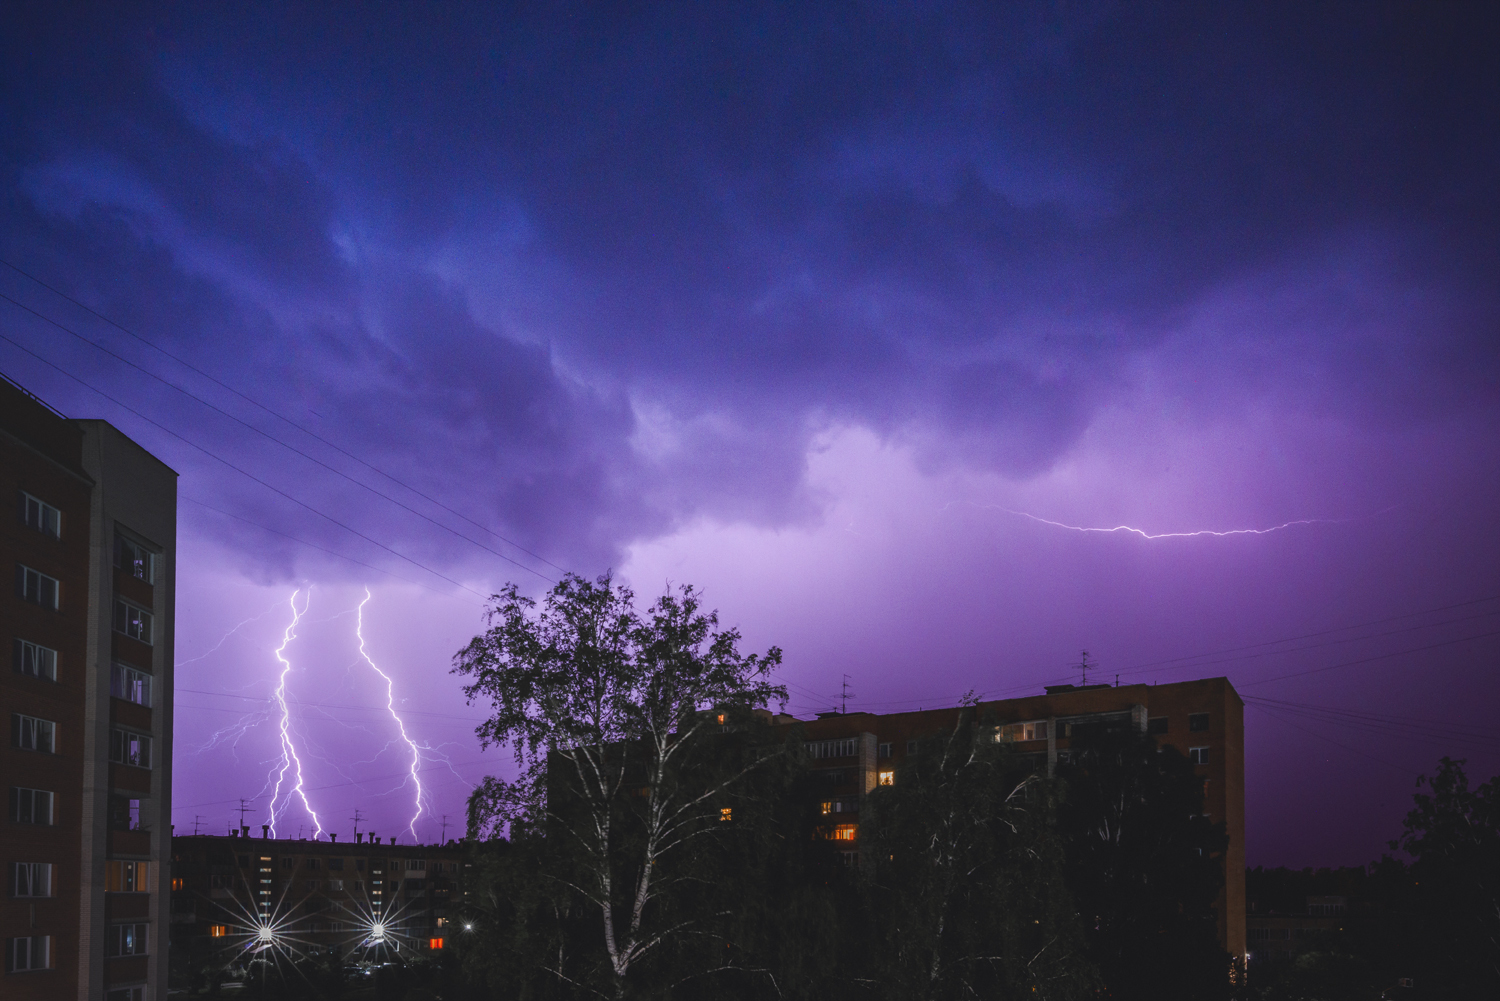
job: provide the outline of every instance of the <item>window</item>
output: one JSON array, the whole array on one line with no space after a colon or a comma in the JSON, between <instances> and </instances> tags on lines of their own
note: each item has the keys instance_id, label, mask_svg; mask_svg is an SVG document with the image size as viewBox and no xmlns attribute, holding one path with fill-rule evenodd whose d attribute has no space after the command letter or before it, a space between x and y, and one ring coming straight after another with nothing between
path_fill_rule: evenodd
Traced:
<instances>
[{"instance_id":1,"label":"window","mask_svg":"<svg viewBox=\"0 0 1500 1001\"><path fill-rule=\"evenodd\" d=\"M30 936L8 939L6 945L6 972L20 972L50 968L50 936Z\"/></svg>"},{"instance_id":2,"label":"window","mask_svg":"<svg viewBox=\"0 0 1500 1001\"><path fill-rule=\"evenodd\" d=\"M53 792L47 791L14 787L10 791L10 815L13 822L46 825L53 824Z\"/></svg>"},{"instance_id":3,"label":"window","mask_svg":"<svg viewBox=\"0 0 1500 1001\"><path fill-rule=\"evenodd\" d=\"M435 950L440 950L444 948L444 942L443 938L430 938L429 943L430 949Z\"/></svg>"},{"instance_id":4,"label":"window","mask_svg":"<svg viewBox=\"0 0 1500 1001\"><path fill-rule=\"evenodd\" d=\"M112 796L110 801L109 824L111 830L141 830L141 800L117 796Z\"/></svg>"},{"instance_id":5,"label":"window","mask_svg":"<svg viewBox=\"0 0 1500 1001\"><path fill-rule=\"evenodd\" d=\"M341 871L344 867L344 859L340 857L338 858L330 858L328 861L328 869L335 871Z\"/></svg>"},{"instance_id":6,"label":"window","mask_svg":"<svg viewBox=\"0 0 1500 1001\"><path fill-rule=\"evenodd\" d=\"M1189 730L1192 732L1207 732L1210 728L1210 713L1195 713L1189 715Z\"/></svg>"},{"instance_id":7,"label":"window","mask_svg":"<svg viewBox=\"0 0 1500 1001\"><path fill-rule=\"evenodd\" d=\"M112 989L106 993L106 1001L146 1001L146 988L144 984L131 987Z\"/></svg>"},{"instance_id":8,"label":"window","mask_svg":"<svg viewBox=\"0 0 1500 1001\"><path fill-rule=\"evenodd\" d=\"M427 867L427 860L416 860L410 859L405 861L405 867L407 871L425 871Z\"/></svg>"},{"instance_id":9,"label":"window","mask_svg":"<svg viewBox=\"0 0 1500 1001\"><path fill-rule=\"evenodd\" d=\"M1190 762L1196 765L1205 765L1209 764L1209 747L1193 747L1189 749L1188 756Z\"/></svg>"},{"instance_id":10,"label":"window","mask_svg":"<svg viewBox=\"0 0 1500 1001\"><path fill-rule=\"evenodd\" d=\"M15 639L13 647L14 669L19 673L56 682L56 668L57 654L55 650L25 640Z\"/></svg>"},{"instance_id":11,"label":"window","mask_svg":"<svg viewBox=\"0 0 1500 1001\"><path fill-rule=\"evenodd\" d=\"M280 867L283 869L292 869L294 866L294 859L290 857L281 857L280 862Z\"/></svg>"},{"instance_id":12,"label":"window","mask_svg":"<svg viewBox=\"0 0 1500 1001\"><path fill-rule=\"evenodd\" d=\"M892 786L894 783L894 770L883 770L878 772L878 784L882 786Z\"/></svg>"},{"instance_id":13,"label":"window","mask_svg":"<svg viewBox=\"0 0 1500 1001\"><path fill-rule=\"evenodd\" d=\"M12 863L11 892L14 897L50 897L52 893L52 871L53 867L50 863L28 862Z\"/></svg>"},{"instance_id":14,"label":"window","mask_svg":"<svg viewBox=\"0 0 1500 1001\"><path fill-rule=\"evenodd\" d=\"M1168 733L1169 718L1165 716L1159 717L1152 717L1148 719L1147 730L1148 734L1164 734Z\"/></svg>"},{"instance_id":15,"label":"window","mask_svg":"<svg viewBox=\"0 0 1500 1001\"><path fill-rule=\"evenodd\" d=\"M152 705L151 685L153 676L142 671L119 664L113 664L111 670L111 692L112 696L147 707Z\"/></svg>"},{"instance_id":16,"label":"window","mask_svg":"<svg viewBox=\"0 0 1500 1001\"><path fill-rule=\"evenodd\" d=\"M811 742L806 745L807 751L810 757L816 759L853 756L857 753L857 738L845 738L841 739Z\"/></svg>"},{"instance_id":17,"label":"window","mask_svg":"<svg viewBox=\"0 0 1500 1001\"><path fill-rule=\"evenodd\" d=\"M878 754L880 758L888 758L892 757L892 742L883 742L879 744Z\"/></svg>"},{"instance_id":18,"label":"window","mask_svg":"<svg viewBox=\"0 0 1500 1001\"><path fill-rule=\"evenodd\" d=\"M998 728L995 738L996 742L1005 742L1039 740L1047 740L1048 732L1048 721L1035 721L1022 723L1008 724Z\"/></svg>"},{"instance_id":19,"label":"window","mask_svg":"<svg viewBox=\"0 0 1500 1001\"><path fill-rule=\"evenodd\" d=\"M250 866L250 857L247 855L238 855L236 858L238 867L247 868Z\"/></svg>"},{"instance_id":20,"label":"window","mask_svg":"<svg viewBox=\"0 0 1500 1001\"><path fill-rule=\"evenodd\" d=\"M152 621L152 614L117 597L114 606L114 617L113 626L114 630L148 645L153 642Z\"/></svg>"},{"instance_id":21,"label":"window","mask_svg":"<svg viewBox=\"0 0 1500 1001\"><path fill-rule=\"evenodd\" d=\"M918 752L919 745L919 741L915 739L908 739L906 743L906 754L914 754Z\"/></svg>"},{"instance_id":22,"label":"window","mask_svg":"<svg viewBox=\"0 0 1500 1001\"><path fill-rule=\"evenodd\" d=\"M330 889L336 891L344 891L344 880L339 879L328 880Z\"/></svg>"},{"instance_id":23,"label":"window","mask_svg":"<svg viewBox=\"0 0 1500 1001\"><path fill-rule=\"evenodd\" d=\"M305 889L309 892L316 891L319 887L319 881L314 879L305 881Z\"/></svg>"},{"instance_id":24,"label":"window","mask_svg":"<svg viewBox=\"0 0 1500 1001\"><path fill-rule=\"evenodd\" d=\"M151 768L151 736L117 728L112 728L110 736L110 761L145 768Z\"/></svg>"},{"instance_id":25,"label":"window","mask_svg":"<svg viewBox=\"0 0 1500 1001\"><path fill-rule=\"evenodd\" d=\"M19 714L12 714L12 745L21 749L38 751L44 753L55 753L56 726L54 722Z\"/></svg>"},{"instance_id":26,"label":"window","mask_svg":"<svg viewBox=\"0 0 1500 1001\"><path fill-rule=\"evenodd\" d=\"M22 492L22 514L25 524L29 527L53 538L60 538L61 528L61 513L57 508L28 493Z\"/></svg>"},{"instance_id":27,"label":"window","mask_svg":"<svg viewBox=\"0 0 1500 1001\"><path fill-rule=\"evenodd\" d=\"M106 955L111 957L120 956L143 955L148 954L149 936L149 925L145 923L131 923L108 926L106 930Z\"/></svg>"},{"instance_id":28,"label":"window","mask_svg":"<svg viewBox=\"0 0 1500 1001\"><path fill-rule=\"evenodd\" d=\"M306 867L309 869L317 869L321 868L321 859L311 857L306 859Z\"/></svg>"},{"instance_id":29,"label":"window","mask_svg":"<svg viewBox=\"0 0 1500 1001\"><path fill-rule=\"evenodd\" d=\"M156 560L156 553L116 532L115 567L149 584L154 583L154 572Z\"/></svg>"},{"instance_id":30,"label":"window","mask_svg":"<svg viewBox=\"0 0 1500 1001\"><path fill-rule=\"evenodd\" d=\"M364 871L365 867L365 859L356 859L355 864L356 871Z\"/></svg>"},{"instance_id":31,"label":"window","mask_svg":"<svg viewBox=\"0 0 1500 1001\"><path fill-rule=\"evenodd\" d=\"M719 822L728 822L732 821L732 808L728 807L722 807L719 812Z\"/></svg>"},{"instance_id":32,"label":"window","mask_svg":"<svg viewBox=\"0 0 1500 1001\"><path fill-rule=\"evenodd\" d=\"M857 833L857 824L840 824L834 826L831 833L832 840L846 840L851 841L856 839Z\"/></svg>"},{"instance_id":33,"label":"window","mask_svg":"<svg viewBox=\"0 0 1500 1001\"><path fill-rule=\"evenodd\" d=\"M835 813L856 812L858 808L856 800L845 798L820 802L821 813L825 815Z\"/></svg>"},{"instance_id":34,"label":"window","mask_svg":"<svg viewBox=\"0 0 1500 1001\"><path fill-rule=\"evenodd\" d=\"M105 864L106 885L105 889L110 892L148 892L150 880L150 862L108 860Z\"/></svg>"},{"instance_id":35,"label":"window","mask_svg":"<svg viewBox=\"0 0 1500 1001\"><path fill-rule=\"evenodd\" d=\"M228 925L217 924L215 925L210 925L209 931L210 937L226 937L228 933Z\"/></svg>"},{"instance_id":36,"label":"window","mask_svg":"<svg viewBox=\"0 0 1500 1001\"><path fill-rule=\"evenodd\" d=\"M59 582L54 578L21 564L17 564L17 585L18 595L22 600L39 605L45 608L56 610L59 605Z\"/></svg>"}]
</instances>

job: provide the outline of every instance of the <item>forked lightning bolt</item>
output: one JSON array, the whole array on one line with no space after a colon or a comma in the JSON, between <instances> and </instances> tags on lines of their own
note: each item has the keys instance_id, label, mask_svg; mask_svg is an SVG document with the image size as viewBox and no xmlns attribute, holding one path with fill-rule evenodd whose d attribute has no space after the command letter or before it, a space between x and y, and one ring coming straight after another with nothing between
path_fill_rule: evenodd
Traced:
<instances>
[{"instance_id":1,"label":"forked lightning bolt","mask_svg":"<svg viewBox=\"0 0 1500 1001\"><path fill-rule=\"evenodd\" d=\"M280 713L281 760L270 805L270 833L276 837L276 824L279 814L285 811L289 805L293 794L300 798L303 806L314 822L316 838L320 838L323 832L318 816L309 803L303 787L302 764L295 748L290 731L290 717L286 696L287 677L292 665L283 653L295 636L296 627L310 605L310 593L301 611L296 604L300 589L293 592L290 602L293 617L286 630L281 645L273 653L282 666L279 682L274 694ZM295 780L279 810L277 804L281 796L281 788L289 770L295 771Z\"/></svg>"},{"instance_id":2,"label":"forked lightning bolt","mask_svg":"<svg viewBox=\"0 0 1500 1001\"><path fill-rule=\"evenodd\" d=\"M366 651L365 642L362 632L364 606L371 600L371 592L366 587L366 596L358 607L357 634L361 656L378 675L385 681L387 690L387 709L398 727L402 739L411 750L412 760L410 771L410 777L415 786L415 811L409 824L409 830L416 840L415 823L422 814L423 789L418 774L421 759L418 745L409 736L403 721L394 708L393 679L378 667Z\"/></svg>"},{"instance_id":3,"label":"forked lightning bolt","mask_svg":"<svg viewBox=\"0 0 1500 1001\"><path fill-rule=\"evenodd\" d=\"M1149 533L1141 529L1125 525L1108 528L1075 526L1039 517L1019 510L1000 508L1000 510L1047 525L1083 533L1101 533L1105 534L1123 532L1135 534L1145 539L1182 538L1202 536L1224 537L1244 534L1264 535L1295 526L1318 524L1337 524L1338 519L1299 519L1261 529L1250 528L1225 530L1204 530L1180 532Z\"/></svg>"}]
</instances>

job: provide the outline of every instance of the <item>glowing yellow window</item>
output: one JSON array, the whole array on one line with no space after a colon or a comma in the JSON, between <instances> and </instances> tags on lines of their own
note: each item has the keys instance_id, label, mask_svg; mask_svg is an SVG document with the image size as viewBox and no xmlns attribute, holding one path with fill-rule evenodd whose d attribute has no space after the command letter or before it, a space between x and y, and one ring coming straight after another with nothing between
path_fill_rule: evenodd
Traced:
<instances>
[{"instance_id":1,"label":"glowing yellow window","mask_svg":"<svg viewBox=\"0 0 1500 1001\"><path fill-rule=\"evenodd\" d=\"M444 948L444 942L443 938L431 938L429 942L430 949L435 950L440 950Z\"/></svg>"},{"instance_id":2,"label":"glowing yellow window","mask_svg":"<svg viewBox=\"0 0 1500 1001\"><path fill-rule=\"evenodd\" d=\"M185 879L181 877L174 877L172 880L172 891L180 891L184 889L185 883Z\"/></svg>"},{"instance_id":3,"label":"glowing yellow window","mask_svg":"<svg viewBox=\"0 0 1500 1001\"><path fill-rule=\"evenodd\" d=\"M833 812L833 801L825 801L821 803L821 813L825 815L829 814Z\"/></svg>"},{"instance_id":4,"label":"glowing yellow window","mask_svg":"<svg viewBox=\"0 0 1500 1001\"><path fill-rule=\"evenodd\" d=\"M224 937L228 934L228 929L226 925L210 925L210 937Z\"/></svg>"},{"instance_id":5,"label":"glowing yellow window","mask_svg":"<svg viewBox=\"0 0 1500 1001\"><path fill-rule=\"evenodd\" d=\"M878 773L878 784L882 786L892 786L894 783L894 770L885 770Z\"/></svg>"},{"instance_id":6,"label":"glowing yellow window","mask_svg":"<svg viewBox=\"0 0 1500 1001\"><path fill-rule=\"evenodd\" d=\"M832 834L832 839L837 840L844 840L851 841L856 839L857 825L853 824L841 824L834 826Z\"/></svg>"},{"instance_id":7,"label":"glowing yellow window","mask_svg":"<svg viewBox=\"0 0 1500 1001\"><path fill-rule=\"evenodd\" d=\"M718 724L722 725L725 723L726 715L721 713L717 715L717 720Z\"/></svg>"},{"instance_id":8,"label":"glowing yellow window","mask_svg":"<svg viewBox=\"0 0 1500 1001\"><path fill-rule=\"evenodd\" d=\"M728 822L732 820L732 808L725 807L720 809L720 814L719 818L721 822Z\"/></svg>"}]
</instances>

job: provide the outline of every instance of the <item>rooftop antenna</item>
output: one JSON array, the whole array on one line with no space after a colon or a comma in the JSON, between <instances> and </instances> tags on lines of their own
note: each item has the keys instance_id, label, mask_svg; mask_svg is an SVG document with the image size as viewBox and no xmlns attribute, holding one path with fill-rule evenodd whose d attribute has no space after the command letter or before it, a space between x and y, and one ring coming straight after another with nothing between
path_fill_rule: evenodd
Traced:
<instances>
[{"instance_id":1,"label":"rooftop antenna","mask_svg":"<svg viewBox=\"0 0 1500 1001\"><path fill-rule=\"evenodd\" d=\"M445 843L446 837L447 815L442 815L440 838L439 844Z\"/></svg>"},{"instance_id":2,"label":"rooftop antenna","mask_svg":"<svg viewBox=\"0 0 1500 1001\"><path fill-rule=\"evenodd\" d=\"M360 821L367 818L361 816L360 811L356 808L354 815L351 819L352 819L354 826L354 832L356 836L356 840L358 840L358 825Z\"/></svg>"},{"instance_id":3,"label":"rooftop antenna","mask_svg":"<svg viewBox=\"0 0 1500 1001\"><path fill-rule=\"evenodd\" d=\"M194 836L197 836L199 833L199 828L201 820L201 816L195 814L194 821Z\"/></svg>"},{"instance_id":4,"label":"rooftop antenna","mask_svg":"<svg viewBox=\"0 0 1500 1001\"><path fill-rule=\"evenodd\" d=\"M841 699L841 714L847 714L847 699L855 693L850 692L849 687L849 681L850 675L846 673L843 677Z\"/></svg>"},{"instance_id":5,"label":"rooftop antenna","mask_svg":"<svg viewBox=\"0 0 1500 1001\"><path fill-rule=\"evenodd\" d=\"M244 798L239 798L240 828L244 827L243 821L246 813L255 811L247 806L248 800Z\"/></svg>"},{"instance_id":6,"label":"rooftop antenna","mask_svg":"<svg viewBox=\"0 0 1500 1001\"><path fill-rule=\"evenodd\" d=\"M1082 685L1087 687L1087 672L1090 666L1088 659L1088 651L1084 649L1081 653L1081 662L1078 666L1082 673Z\"/></svg>"}]
</instances>

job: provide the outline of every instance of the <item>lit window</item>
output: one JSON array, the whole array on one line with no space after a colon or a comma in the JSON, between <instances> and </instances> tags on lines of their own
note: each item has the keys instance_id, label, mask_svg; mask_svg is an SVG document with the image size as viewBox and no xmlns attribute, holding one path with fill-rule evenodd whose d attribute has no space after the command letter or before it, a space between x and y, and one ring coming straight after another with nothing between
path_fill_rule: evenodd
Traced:
<instances>
[{"instance_id":1,"label":"lit window","mask_svg":"<svg viewBox=\"0 0 1500 1001\"><path fill-rule=\"evenodd\" d=\"M55 753L56 724L50 721L19 714L12 714L12 745L21 749L50 753Z\"/></svg>"},{"instance_id":2,"label":"lit window","mask_svg":"<svg viewBox=\"0 0 1500 1001\"><path fill-rule=\"evenodd\" d=\"M153 620L150 612L117 598L114 605L113 627L115 631L149 645L153 643Z\"/></svg>"},{"instance_id":3,"label":"lit window","mask_svg":"<svg viewBox=\"0 0 1500 1001\"><path fill-rule=\"evenodd\" d=\"M882 786L892 786L894 783L894 770L883 770L878 773L878 784Z\"/></svg>"},{"instance_id":4,"label":"lit window","mask_svg":"<svg viewBox=\"0 0 1500 1001\"><path fill-rule=\"evenodd\" d=\"M1209 764L1209 747L1194 747L1189 749L1188 756L1190 762L1196 765L1205 765Z\"/></svg>"},{"instance_id":5,"label":"lit window","mask_svg":"<svg viewBox=\"0 0 1500 1001\"><path fill-rule=\"evenodd\" d=\"M226 937L228 933L228 926L220 924L210 926L209 932L211 937Z\"/></svg>"},{"instance_id":6,"label":"lit window","mask_svg":"<svg viewBox=\"0 0 1500 1001\"><path fill-rule=\"evenodd\" d=\"M148 953L149 939L149 925L144 922L108 926L106 930L106 955L111 957L137 955L144 955Z\"/></svg>"},{"instance_id":7,"label":"lit window","mask_svg":"<svg viewBox=\"0 0 1500 1001\"><path fill-rule=\"evenodd\" d=\"M834 801L823 801L820 805L822 814L826 815L834 812Z\"/></svg>"},{"instance_id":8,"label":"lit window","mask_svg":"<svg viewBox=\"0 0 1500 1001\"><path fill-rule=\"evenodd\" d=\"M16 638L13 648L14 668L20 674L56 681L56 668L57 654L55 650Z\"/></svg>"},{"instance_id":9,"label":"lit window","mask_svg":"<svg viewBox=\"0 0 1500 1001\"><path fill-rule=\"evenodd\" d=\"M717 715L717 723L721 725L725 723L726 718L725 714L721 713Z\"/></svg>"},{"instance_id":10,"label":"lit window","mask_svg":"<svg viewBox=\"0 0 1500 1001\"><path fill-rule=\"evenodd\" d=\"M106 869L105 889L110 892L148 892L150 881L150 862L109 860L105 863Z\"/></svg>"},{"instance_id":11,"label":"lit window","mask_svg":"<svg viewBox=\"0 0 1500 1001\"><path fill-rule=\"evenodd\" d=\"M111 695L149 708L152 704L151 687L152 678L150 674L119 664L113 664L111 668Z\"/></svg>"},{"instance_id":12,"label":"lit window","mask_svg":"<svg viewBox=\"0 0 1500 1001\"><path fill-rule=\"evenodd\" d=\"M17 564L17 585L19 597L25 601L55 610L59 607L59 583L56 579L31 568Z\"/></svg>"},{"instance_id":13,"label":"lit window","mask_svg":"<svg viewBox=\"0 0 1500 1001\"><path fill-rule=\"evenodd\" d=\"M435 950L440 950L444 948L444 938L430 938L429 943L430 949Z\"/></svg>"},{"instance_id":14,"label":"lit window","mask_svg":"<svg viewBox=\"0 0 1500 1001\"><path fill-rule=\"evenodd\" d=\"M857 824L839 824L834 827L832 831L832 839L851 841L856 839L857 833Z\"/></svg>"},{"instance_id":15,"label":"lit window","mask_svg":"<svg viewBox=\"0 0 1500 1001\"><path fill-rule=\"evenodd\" d=\"M728 822L732 820L732 808L725 807L720 809L720 813L719 818L720 822Z\"/></svg>"},{"instance_id":16,"label":"lit window","mask_svg":"<svg viewBox=\"0 0 1500 1001\"><path fill-rule=\"evenodd\" d=\"M1007 724L998 728L995 737L995 742L1006 742L1040 740L1045 740L1048 736L1048 721L1034 721L1034 722Z\"/></svg>"},{"instance_id":17,"label":"lit window","mask_svg":"<svg viewBox=\"0 0 1500 1001\"><path fill-rule=\"evenodd\" d=\"M61 514L57 508L28 493L23 492L23 514L26 525L53 538L60 538Z\"/></svg>"},{"instance_id":18,"label":"lit window","mask_svg":"<svg viewBox=\"0 0 1500 1001\"><path fill-rule=\"evenodd\" d=\"M181 877L173 877L171 883L171 889L174 891L182 891L185 887L185 879Z\"/></svg>"}]
</instances>

